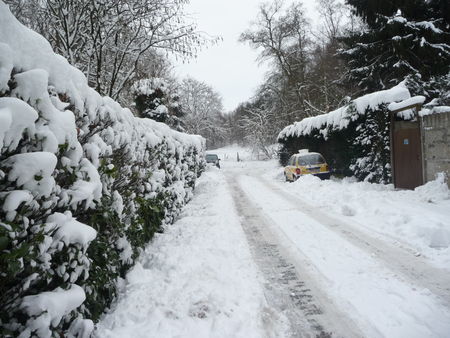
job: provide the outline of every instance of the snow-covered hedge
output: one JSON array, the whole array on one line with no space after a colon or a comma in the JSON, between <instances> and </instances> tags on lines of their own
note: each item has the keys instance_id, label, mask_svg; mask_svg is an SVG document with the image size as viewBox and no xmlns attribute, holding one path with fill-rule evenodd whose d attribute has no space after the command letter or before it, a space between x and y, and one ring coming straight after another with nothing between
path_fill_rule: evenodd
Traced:
<instances>
[{"instance_id":1,"label":"snow-covered hedge","mask_svg":"<svg viewBox=\"0 0 450 338\"><path fill-rule=\"evenodd\" d=\"M2 309L0 315L0 336L45 336L87 337L92 331L94 322L115 297L117 281L133 263L142 248L163 225L172 222L178 211L191 197L195 182L204 165L203 157L204 141L201 137L182 134L152 120L138 118L108 97L102 97L87 85L87 80L81 72L68 64L64 58L55 54L47 41L41 36L22 25L14 18L5 4L0 0L0 300Z\"/></svg>"},{"instance_id":2,"label":"snow-covered hedge","mask_svg":"<svg viewBox=\"0 0 450 338\"><path fill-rule=\"evenodd\" d=\"M332 166L347 175L354 175L359 179L371 182L386 183L391 182L390 153L390 117L388 105L397 102L409 102L411 97L405 81L390 89L368 94L350 101L347 105L323 115L307 118L288 126L281 131L277 140L284 146L282 151L289 154L301 148L306 148L323 153ZM401 112L403 118L410 118L413 111L408 110ZM422 103L424 98L420 97Z\"/></svg>"}]
</instances>

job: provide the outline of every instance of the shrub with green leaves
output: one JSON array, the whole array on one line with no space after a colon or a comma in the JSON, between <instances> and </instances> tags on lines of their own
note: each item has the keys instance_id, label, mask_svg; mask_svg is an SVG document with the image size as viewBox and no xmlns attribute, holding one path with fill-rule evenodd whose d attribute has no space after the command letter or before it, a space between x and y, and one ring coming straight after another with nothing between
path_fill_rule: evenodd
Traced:
<instances>
[{"instance_id":1,"label":"shrub with green leaves","mask_svg":"<svg viewBox=\"0 0 450 338\"><path fill-rule=\"evenodd\" d=\"M138 118L110 98L101 96L89 87L83 74L54 53L45 39L21 25L11 14L6 6L0 1L0 298L2 309L0 313L0 336L43 337L88 337L92 331L94 323L111 303L116 295L118 278L123 277L153 236L176 218L180 210L191 198L196 180L204 168L204 141L201 137L188 135L174 131L164 124L147 119Z\"/></svg>"}]
</instances>

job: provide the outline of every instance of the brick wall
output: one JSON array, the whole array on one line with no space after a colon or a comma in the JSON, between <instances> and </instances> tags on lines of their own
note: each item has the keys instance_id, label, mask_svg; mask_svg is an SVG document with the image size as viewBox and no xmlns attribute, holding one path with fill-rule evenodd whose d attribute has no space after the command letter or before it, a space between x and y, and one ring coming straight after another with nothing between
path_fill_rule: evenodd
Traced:
<instances>
[{"instance_id":1,"label":"brick wall","mask_svg":"<svg viewBox=\"0 0 450 338\"><path fill-rule=\"evenodd\" d=\"M450 110L449 112L432 114L423 117L423 134L422 132L423 142L424 169L425 181L433 180L438 172L446 172L449 179L448 182L450 188Z\"/></svg>"}]
</instances>

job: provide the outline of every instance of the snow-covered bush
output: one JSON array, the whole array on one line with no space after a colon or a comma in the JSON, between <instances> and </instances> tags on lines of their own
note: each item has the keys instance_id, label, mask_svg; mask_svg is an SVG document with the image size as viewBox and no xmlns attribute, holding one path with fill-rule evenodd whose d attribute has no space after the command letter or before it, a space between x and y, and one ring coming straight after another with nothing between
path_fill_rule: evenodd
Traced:
<instances>
[{"instance_id":1,"label":"snow-covered bush","mask_svg":"<svg viewBox=\"0 0 450 338\"><path fill-rule=\"evenodd\" d=\"M0 315L0 336L41 337L59 336L76 337L89 337L94 322L115 297L117 280L131 266L142 248L163 225L172 222L179 210L191 198L196 178L202 172L204 139L177 132L165 125L148 119L137 118L129 111L108 97L102 97L88 86L85 76L60 56L55 54L49 44L44 38L20 24L0 0L0 301L2 308Z\"/></svg>"},{"instance_id":2,"label":"snow-covered bush","mask_svg":"<svg viewBox=\"0 0 450 338\"><path fill-rule=\"evenodd\" d=\"M136 110L140 117L145 117L153 119L159 122L163 122L175 129L179 131L184 131L180 118L182 114L179 103L179 97L176 90L169 85L167 80L160 78L146 78L135 82L131 89L132 94L134 98L135 106Z\"/></svg>"}]
</instances>

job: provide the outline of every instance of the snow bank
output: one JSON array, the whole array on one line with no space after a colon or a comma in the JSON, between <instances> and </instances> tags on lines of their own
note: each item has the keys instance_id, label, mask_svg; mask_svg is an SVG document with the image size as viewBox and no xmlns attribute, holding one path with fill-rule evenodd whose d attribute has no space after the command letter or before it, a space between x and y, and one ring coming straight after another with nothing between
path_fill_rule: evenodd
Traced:
<instances>
[{"instance_id":1,"label":"snow bank","mask_svg":"<svg viewBox=\"0 0 450 338\"><path fill-rule=\"evenodd\" d=\"M417 253L429 258L433 263L440 267L450 269L450 193L443 174L439 174L436 179L412 191L400 190L395 190L393 185L387 185L364 182L357 182L353 179L333 180L321 180L314 176L308 175L301 178L293 184L279 184L286 191L297 195L301 198L307 198L307 203L343 219L359 228L377 234L382 234L395 241L413 249ZM279 174L279 169L272 172L269 176L274 177Z\"/></svg>"},{"instance_id":2,"label":"snow bank","mask_svg":"<svg viewBox=\"0 0 450 338\"><path fill-rule=\"evenodd\" d=\"M345 129L348 125L350 121L356 119L356 116L365 114L367 109L375 109L380 105L410 99L410 94L404 82L390 89L368 94L353 100L347 105L325 114L307 118L286 127L282 130L278 136L278 141L290 137L298 137L308 135L314 130L319 130L326 137L328 130L338 130Z\"/></svg>"},{"instance_id":3,"label":"snow bank","mask_svg":"<svg viewBox=\"0 0 450 338\"><path fill-rule=\"evenodd\" d=\"M450 192L448 188L446 174L442 172L436 175L436 179L414 189L418 196L420 196L423 201L433 203L437 203L441 201L450 199Z\"/></svg>"}]
</instances>

